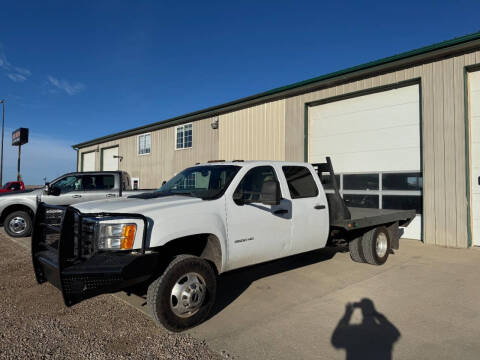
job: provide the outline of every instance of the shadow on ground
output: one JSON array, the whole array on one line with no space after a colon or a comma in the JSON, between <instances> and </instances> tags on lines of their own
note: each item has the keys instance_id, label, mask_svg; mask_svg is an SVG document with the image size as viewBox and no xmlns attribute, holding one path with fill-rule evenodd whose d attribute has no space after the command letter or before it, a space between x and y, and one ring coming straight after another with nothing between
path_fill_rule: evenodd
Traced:
<instances>
[{"instance_id":1,"label":"shadow on ground","mask_svg":"<svg viewBox=\"0 0 480 360\"><path fill-rule=\"evenodd\" d=\"M277 260L232 271L221 275L218 280L217 291L217 299L210 316L213 317L237 299L241 294L247 290L252 283L260 279L273 275L289 271L313 264L332 259L336 253L348 251L345 247L329 247Z\"/></svg>"},{"instance_id":2,"label":"shadow on ground","mask_svg":"<svg viewBox=\"0 0 480 360\"><path fill-rule=\"evenodd\" d=\"M329 247L268 262L228 272L219 276L217 286L216 301L210 313L209 318L213 317L224 309L238 298L241 294L247 290L252 283L259 279L299 268L331 259L339 252L347 252L348 248L340 247ZM144 299L144 302L139 306L144 307L147 305L146 301L147 285L145 284L129 289L127 292L128 296L132 293Z\"/></svg>"},{"instance_id":3,"label":"shadow on ground","mask_svg":"<svg viewBox=\"0 0 480 360\"><path fill-rule=\"evenodd\" d=\"M346 360L352 360L361 359L378 360L383 359L388 360L392 359L393 345L397 342L401 335L400 331L382 314L377 311L372 300L365 298L357 303L347 303L345 309L345 313L338 323L332 335L331 340L332 345L337 349L344 349L346 352ZM361 309L362 317L362 321L356 325L352 323L352 316L356 308Z\"/></svg>"}]
</instances>

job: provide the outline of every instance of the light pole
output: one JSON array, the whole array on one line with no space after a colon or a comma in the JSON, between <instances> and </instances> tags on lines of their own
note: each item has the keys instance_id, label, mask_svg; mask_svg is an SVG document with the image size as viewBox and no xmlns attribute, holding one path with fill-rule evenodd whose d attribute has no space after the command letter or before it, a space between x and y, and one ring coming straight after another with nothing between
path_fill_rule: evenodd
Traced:
<instances>
[{"instance_id":1,"label":"light pole","mask_svg":"<svg viewBox=\"0 0 480 360\"><path fill-rule=\"evenodd\" d=\"M3 154L4 146L4 125L5 105L5 100L0 100L0 102L2 105L2 123L1 142L1 149L0 158L1 162L0 167L0 186L4 185L3 184L3 163L4 158Z\"/></svg>"}]
</instances>

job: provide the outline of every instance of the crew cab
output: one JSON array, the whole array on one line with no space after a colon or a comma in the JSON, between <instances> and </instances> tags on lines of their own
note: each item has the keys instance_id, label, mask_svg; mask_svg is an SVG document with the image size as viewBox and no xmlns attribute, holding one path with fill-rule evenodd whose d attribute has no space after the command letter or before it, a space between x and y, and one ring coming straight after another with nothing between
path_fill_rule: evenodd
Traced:
<instances>
[{"instance_id":1,"label":"crew cab","mask_svg":"<svg viewBox=\"0 0 480 360\"><path fill-rule=\"evenodd\" d=\"M25 187L23 181L10 181L12 182L8 182L1 188L0 189L0 194L3 193L11 192L16 191L25 190Z\"/></svg>"},{"instance_id":2,"label":"crew cab","mask_svg":"<svg viewBox=\"0 0 480 360\"><path fill-rule=\"evenodd\" d=\"M13 237L23 237L31 235L33 218L39 202L64 206L87 201L110 198L114 198L131 195L137 193L131 190L130 178L127 172L119 171L104 171L102 172L74 172L65 174L56 179L51 182L46 184L44 188L11 192L0 195L0 224L3 224L7 234Z\"/></svg>"},{"instance_id":3,"label":"crew cab","mask_svg":"<svg viewBox=\"0 0 480 360\"><path fill-rule=\"evenodd\" d=\"M202 322L207 316L215 300L217 275L243 267L325 247L329 245L348 244L351 257L354 261L376 265L384 264L392 250L398 248L403 229L415 216L415 210L388 210L348 208L339 194L330 158L321 164L262 161L215 162L195 165L179 173L157 191L116 200L104 200L72 205L65 209L49 205L41 205L37 213L32 240L32 256L37 283L49 281L61 290L66 305L70 306L97 295L127 289L139 284L148 284L147 301L157 322L173 331L180 331ZM331 182L335 191L326 194L321 181L322 177Z\"/></svg>"}]
</instances>

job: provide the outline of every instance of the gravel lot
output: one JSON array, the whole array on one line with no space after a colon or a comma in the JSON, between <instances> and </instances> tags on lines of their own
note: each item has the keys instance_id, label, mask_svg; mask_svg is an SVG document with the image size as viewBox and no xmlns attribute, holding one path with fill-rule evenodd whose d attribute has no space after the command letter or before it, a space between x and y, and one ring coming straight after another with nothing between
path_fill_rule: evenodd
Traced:
<instances>
[{"instance_id":1,"label":"gravel lot","mask_svg":"<svg viewBox=\"0 0 480 360\"><path fill-rule=\"evenodd\" d=\"M67 309L64 305L60 292L50 284L38 285L35 281L29 252L19 245L12 242L2 233L0 237L0 305L0 358L5 359L31 358L110 359L132 358L137 359L217 359L221 357L209 349L206 344L189 336L170 334L158 327L144 315L112 296L106 295L89 300Z\"/></svg>"}]
</instances>

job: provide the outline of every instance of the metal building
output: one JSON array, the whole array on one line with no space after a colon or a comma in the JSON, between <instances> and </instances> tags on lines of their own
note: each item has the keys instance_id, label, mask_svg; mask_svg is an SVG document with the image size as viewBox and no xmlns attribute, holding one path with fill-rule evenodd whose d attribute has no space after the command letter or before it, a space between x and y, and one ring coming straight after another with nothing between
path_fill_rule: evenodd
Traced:
<instances>
[{"instance_id":1,"label":"metal building","mask_svg":"<svg viewBox=\"0 0 480 360\"><path fill-rule=\"evenodd\" d=\"M389 208L416 208L418 216L407 230L406 237L421 239L426 243L452 247L466 247L480 243L480 32L279 88L211 108L84 142L73 146L78 152L78 169L83 171L121 169L129 172L135 185L141 188L159 187L162 183L187 166L213 159L259 159L320 162L329 154L338 174L344 199L353 206Z\"/></svg>"}]
</instances>

